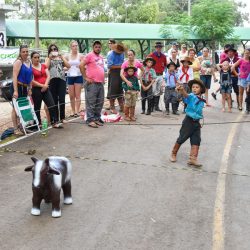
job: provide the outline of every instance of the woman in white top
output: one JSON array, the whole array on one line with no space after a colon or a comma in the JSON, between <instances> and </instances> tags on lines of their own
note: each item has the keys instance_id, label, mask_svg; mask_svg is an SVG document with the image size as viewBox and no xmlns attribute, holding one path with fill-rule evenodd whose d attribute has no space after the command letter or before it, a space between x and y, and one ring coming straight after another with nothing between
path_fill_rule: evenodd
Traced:
<instances>
[{"instance_id":1,"label":"woman in white top","mask_svg":"<svg viewBox=\"0 0 250 250\"><path fill-rule=\"evenodd\" d=\"M66 58L71 67L70 68L67 73L67 79L69 94L71 105L72 112L71 117L78 117L80 112L81 100L81 91L83 83L83 78L79 68L81 61L83 61L83 55L78 52L78 43L75 41L71 41L70 46L71 51L66 57Z\"/></svg>"}]
</instances>

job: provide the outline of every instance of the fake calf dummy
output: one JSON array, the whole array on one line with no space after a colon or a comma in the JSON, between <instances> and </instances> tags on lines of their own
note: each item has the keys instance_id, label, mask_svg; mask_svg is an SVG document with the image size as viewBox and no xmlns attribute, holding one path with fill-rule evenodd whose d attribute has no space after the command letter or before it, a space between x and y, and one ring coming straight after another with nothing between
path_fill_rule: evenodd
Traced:
<instances>
[{"instance_id":1,"label":"fake calf dummy","mask_svg":"<svg viewBox=\"0 0 250 250\"><path fill-rule=\"evenodd\" d=\"M33 206L31 210L31 215L40 215L40 205L43 198L46 203L52 202L52 217L61 217L60 200L60 195L61 189L63 189L64 197L64 204L72 204L71 187L71 175L72 167L70 162L67 158L63 157L54 156L48 158L44 160L39 160L33 157L31 158L34 163L34 165L25 168L25 171L32 171L33 176L32 185L33 196L32 200Z\"/></svg>"}]
</instances>

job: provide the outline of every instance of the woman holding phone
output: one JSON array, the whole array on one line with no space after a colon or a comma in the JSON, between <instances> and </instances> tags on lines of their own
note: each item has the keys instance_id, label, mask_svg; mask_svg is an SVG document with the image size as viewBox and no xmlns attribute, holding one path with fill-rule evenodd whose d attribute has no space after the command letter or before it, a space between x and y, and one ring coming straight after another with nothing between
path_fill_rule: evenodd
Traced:
<instances>
[{"instance_id":1,"label":"woman holding phone","mask_svg":"<svg viewBox=\"0 0 250 250\"><path fill-rule=\"evenodd\" d=\"M62 122L64 122L65 118L65 105L66 83L66 79L64 69L64 67L69 68L70 68L70 65L66 59L59 53L59 49L58 48L55 44L51 44L48 48L48 56L45 61L45 64L49 70L50 74L50 79L49 88L50 90L56 106L56 120L58 120Z\"/></svg>"}]
</instances>

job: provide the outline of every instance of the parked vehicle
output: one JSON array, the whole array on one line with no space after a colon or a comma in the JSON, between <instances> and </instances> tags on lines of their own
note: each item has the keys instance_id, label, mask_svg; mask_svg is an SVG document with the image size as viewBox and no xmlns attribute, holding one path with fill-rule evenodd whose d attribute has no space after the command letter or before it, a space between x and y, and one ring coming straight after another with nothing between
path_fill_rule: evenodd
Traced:
<instances>
[{"instance_id":1,"label":"parked vehicle","mask_svg":"<svg viewBox=\"0 0 250 250\"><path fill-rule=\"evenodd\" d=\"M0 81L0 97L4 98L7 101L11 101L12 99L12 97L10 91L10 87L13 81L12 79L8 79Z\"/></svg>"}]
</instances>

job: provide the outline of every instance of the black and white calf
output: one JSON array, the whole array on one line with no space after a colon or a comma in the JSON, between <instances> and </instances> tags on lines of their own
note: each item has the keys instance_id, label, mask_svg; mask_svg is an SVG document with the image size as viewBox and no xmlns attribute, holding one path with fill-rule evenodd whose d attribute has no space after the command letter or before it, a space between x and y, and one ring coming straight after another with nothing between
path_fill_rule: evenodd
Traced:
<instances>
[{"instance_id":1,"label":"black and white calf","mask_svg":"<svg viewBox=\"0 0 250 250\"><path fill-rule=\"evenodd\" d=\"M33 157L31 158L34 163L34 165L25 168L25 171L32 171L33 175L32 187L33 193L33 199L32 197L33 206L31 210L31 215L40 215L40 205L43 198L46 203L52 202L52 217L61 217L60 200L60 195L61 189L63 189L64 197L64 204L72 204L71 187L71 178L72 166L69 160L64 157L53 156L43 160L39 160Z\"/></svg>"}]
</instances>

